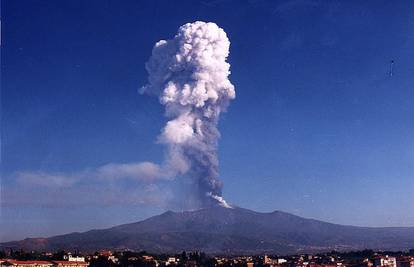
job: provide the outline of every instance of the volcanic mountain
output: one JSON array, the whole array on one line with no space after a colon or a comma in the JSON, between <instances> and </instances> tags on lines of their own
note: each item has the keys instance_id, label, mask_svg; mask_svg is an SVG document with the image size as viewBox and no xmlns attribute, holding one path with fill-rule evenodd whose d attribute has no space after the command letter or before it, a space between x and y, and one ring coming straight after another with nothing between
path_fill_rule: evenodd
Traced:
<instances>
[{"instance_id":1,"label":"volcanic mountain","mask_svg":"<svg viewBox=\"0 0 414 267\"><path fill-rule=\"evenodd\" d=\"M79 249L83 251L93 251L103 249L121 249L144 250L152 252L178 252L184 250L200 250L208 253L219 254L270 253L285 253L312 252L334 250L356 250L365 248L387 250L403 250L414 248L414 227L394 227L378 228L347 226L329 223L300 217L287 213L279 211L268 213L262 213L240 208L228 208L217 206L195 211L175 212L169 211L139 222L121 225L106 229L88 231L81 233L73 233L47 238L30 238L25 240L2 243L0 247L45 250L68 249Z\"/></svg>"}]
</instances>

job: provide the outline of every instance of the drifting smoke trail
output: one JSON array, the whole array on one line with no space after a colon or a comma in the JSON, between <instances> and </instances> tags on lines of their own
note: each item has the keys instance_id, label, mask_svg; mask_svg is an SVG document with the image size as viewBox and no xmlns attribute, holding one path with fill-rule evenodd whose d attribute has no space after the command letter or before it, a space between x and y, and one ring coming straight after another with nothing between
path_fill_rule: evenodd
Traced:
<instances>
[{"instance_id":1,"label":"drifting smoke trail","mask_svg":"<svg viewBox=\"0 0 414 267\"><path fill-rule=\"evenodd\" d=\"M165 105L166 115L169 119L158 140L167 146L167 158L166 163L169 169L181 175L186 175L195 181L197 194L202 206L207 206L218 203L223 206L230 207L222 197L222 184L219 178L217 148L217 144L220 134L217 128L220 113L226 110L230 100L235 99L235 90L228 78L230 65L226 61L229 51L230 43L225 32L214 23L207 23L198 21L180 26L176 36L170 40L162 40L156 43L152 51L152 55L145 66L149 74L148 83L140 91L158 94L161 104Z\"/></svg>"}]
</instances>

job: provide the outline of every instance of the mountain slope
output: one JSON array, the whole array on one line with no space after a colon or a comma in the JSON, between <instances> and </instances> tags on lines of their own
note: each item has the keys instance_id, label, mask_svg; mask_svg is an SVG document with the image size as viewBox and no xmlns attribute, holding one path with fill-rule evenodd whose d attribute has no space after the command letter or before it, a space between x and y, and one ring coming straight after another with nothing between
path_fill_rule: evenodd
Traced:
<instances>
[{"instance_id":1,"label":"mountain slope","mask_svg":"<svg viewBox=\"0 0 414 267\"><path fill-rule=\"evenodd\" d=\"M211 253L259 253L263 252L288 253L293 253L301 251L346 250L367 248L396 250L414 248L414 227L400 228L377 228L346 226L328 223L311 219L307 219L283 212L262 213L240 208L231 209L219 207L214 207L206 209L183 212L167 212L136 223L126 224L106 229L89 231L82 233L74 233L47 238L33 238L20 241L3 243L0 246L30 249L76 249L86 250L109 249L125 249L144 250L158 252L172 252L186 250L200 250Z\"/></svg>"}]
</instances>

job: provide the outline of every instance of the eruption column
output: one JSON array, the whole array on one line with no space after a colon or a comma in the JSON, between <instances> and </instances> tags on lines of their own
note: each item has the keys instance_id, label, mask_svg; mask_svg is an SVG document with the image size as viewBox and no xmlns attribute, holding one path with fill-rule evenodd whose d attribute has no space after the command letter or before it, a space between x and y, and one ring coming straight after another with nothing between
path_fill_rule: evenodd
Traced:
<instances>
[{"instance_id":1,"label":"eruption column","mask_svg":"<svg viewBox=\"0 0 414 267\"><path fill-rule=\"evenodd\" d=\"M162 40L156 43L152 51L152 55L145 66L149 74L148 83L140 91L158 95L161 102L165 107L168 120L159 137L159 142L167 146L166 166L176 174L186 175L194 181L201 207L217 204L228 207L229 206L222 197L222 184L219 178L217 148L217 144L220 134L217 128L220 113L226 110L230 100L235 99L235 92L234 87L228 79L230 64L226 62L229 52L230 43L225 32L214 23L197 22L188 23L180 27L175 37L170 40Z\"/></svg>"}]
</instances>

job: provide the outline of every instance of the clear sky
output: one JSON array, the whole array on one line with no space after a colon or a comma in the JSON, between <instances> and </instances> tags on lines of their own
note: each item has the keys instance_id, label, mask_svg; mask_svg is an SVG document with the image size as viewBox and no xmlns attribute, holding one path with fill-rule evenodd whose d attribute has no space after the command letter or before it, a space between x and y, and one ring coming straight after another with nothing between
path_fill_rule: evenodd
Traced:
<instances>
[{"instance_id":1,"label":"clear sky","mask_svg":"<svg viewBox=\"0 0 414 267\"><path fill-rule=\"evenodd\" d=\"M223 194L228 202L257 211L281 210L303 216L343 224L371 226L414 226L414 1L322 1L304 0L282 1L165 1L65 0L59 1L3 0L1 4L2 20L1 79L1 196L0 237L2 241L31 236L43 236L110 226L139 220L159 213L169 208L163 201L171 192L167 188L180 186L180 181L145 182L126 179L101 178L95 173L103 167L145 161L162 162L164 147L155 141L165 123L164 109L155 97L137 94L137 90L147 82L147 73L144 66L156 41L173 37L180 25L198 20L215 22L225 30L231 42L229 61L237 96L221 119L219 127L222 136L219 143L220 177L224 184ZM394 59L393 76L389 74Z\"/></svg>"}]
</instances>

